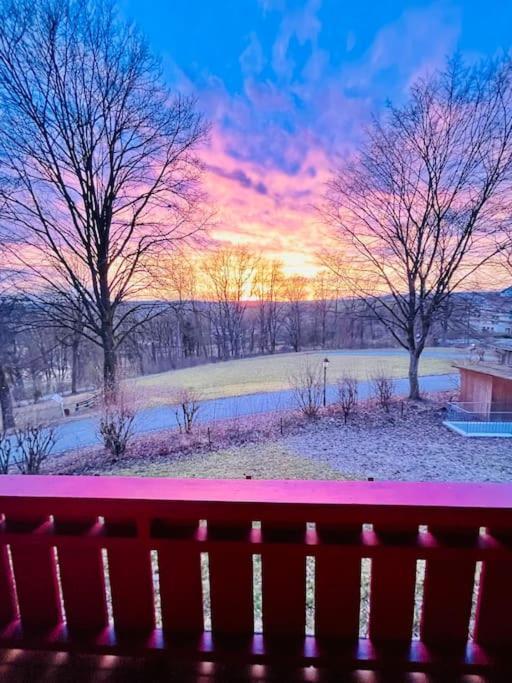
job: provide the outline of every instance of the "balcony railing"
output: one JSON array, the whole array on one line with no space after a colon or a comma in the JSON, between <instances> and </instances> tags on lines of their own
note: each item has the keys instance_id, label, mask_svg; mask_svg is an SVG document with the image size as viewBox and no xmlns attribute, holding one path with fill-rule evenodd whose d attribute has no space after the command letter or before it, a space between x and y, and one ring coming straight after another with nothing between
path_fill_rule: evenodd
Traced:
<instances>
[{"instance_id":1,"label":"balcony railing","mask_svg":"<svg viewBox=\"0 0 512 683\"><path fill-rule=\"evenodd\" d=\"M392 665L403 669L483 672L510 665L512 592L512 485L352 482L167 480L143 478L49 477L4 476L0 478L0 647L35 648L86 652L144 654L165 651L166 656L217 661L233 659L256 663L292 660L300 664L333 664L364 669ZM362 559L371 559L368 600L362 599ZM360 634L360 612L368 609L368 633ZM414 637L415 603L420 602L419 633ZM261 599L262 634L255 627L255 615ZM312 633L306 634L306 609L313 611ZM261 564L261 585L255 580L255 556ZM424 581L416 570L423 559Z\"/></svg>"}]
</instances>

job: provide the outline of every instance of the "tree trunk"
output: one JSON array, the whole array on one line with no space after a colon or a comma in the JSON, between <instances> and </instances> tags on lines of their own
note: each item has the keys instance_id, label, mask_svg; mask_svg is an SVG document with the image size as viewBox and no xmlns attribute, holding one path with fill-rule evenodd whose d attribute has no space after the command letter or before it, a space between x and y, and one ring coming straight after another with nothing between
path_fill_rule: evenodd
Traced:
<instances>
[{"instance_id":1,"label":"tree trunk","mask_svg":"<svg viewBox=\"0 0 512 683\"><path fill-rule=\"evenodd\" d=\"M109 403L117 400L117 361L112 326L107 323L103 327L102 335L103 347L103 376L105 401Z\"/></svg>"},{"instance_id":2,"label":"tree trunk","mask_svg":"<svg viewBox=\"0 0 512 683\"><path fill-rule=\"evenodd\" d=\"M2 365L0 363L0 408L2 419L2 423L3 431L6 431L15 427L12 399L5 371Z\"/></svg>"},{"instance_id":3,"label":"tree trunk","mask_svg":"<svg viewBox=\"0 0 512 683\"><path fill-rule=\"evenodd\" d=\"M23 375L19 367L16 364L13 369L13 390L12 394L15 400L21 400L25 398L25 389Z\"/></svg>"},{"instance_id":4,"label":"tree trunk","mask_svg":"<svg viewBox=\"0 0 512 683\"><path fill-rule=\"evenodd\" d=\"M71 375L71 394L74 395L78 392L78 380L79 368L80 356L79 352L80 340L76 337L74 337L72 343Z\"/></svg>"},{"instance_id":5,"label":"tree trunk","mask_svg":"<svg viewBox=\"0 0 512 683\"><path fill-rule=\"evenodd\" d=\"M115 341L114 336L114 312L112 306L109 276L108 255L108 250L103 244L99 256L98 273L101 307L101 335L103 355L103 388L104 400L106 404L117 402L117 358Z\"/></svg>"},{"instance_id":6,"label":"tree trunk","mask_svg":"<svg viewBox=\"0 0 512 683\"><path fill-rule=\"evenodd\" d=\"M409 350L409 371L408 375L409 379L409 399L416 400L420 399L420 393L418 376L419 360L419 355L416 350Z\"/></svg>"}]
</instances>

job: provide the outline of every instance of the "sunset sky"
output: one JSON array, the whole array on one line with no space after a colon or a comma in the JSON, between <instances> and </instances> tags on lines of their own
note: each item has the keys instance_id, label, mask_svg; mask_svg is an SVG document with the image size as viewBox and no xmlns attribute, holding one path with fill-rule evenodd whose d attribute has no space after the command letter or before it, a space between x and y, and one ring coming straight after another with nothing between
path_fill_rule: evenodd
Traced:
<instances>
[{"instance_id":1,"label":"sunset sky","mask_svg":"<svg viewBox=\"0 0 512 683\"><path fill-rule=\"evenodd\" d=\"M445 57L458 49L468 59L491 55L512 43L512 3L508 0L461 0L457 2L414 2L322 0L297 1L285 0L121 0L122 12L142 28L155 52L162 57L167 80L182 91L197 96L198 104L212 124L211 142L202 154L207 168L205 184L218 216L210 237L220 241L253 245L269 256L282 258L288 273L313 274L317 268L313 254L322 245L323 229L313 206L319 202L329 171L355 147L371 112L379 112L388 98L398 103L415 77L443 63Z\"/></svg>"}]
</instances>

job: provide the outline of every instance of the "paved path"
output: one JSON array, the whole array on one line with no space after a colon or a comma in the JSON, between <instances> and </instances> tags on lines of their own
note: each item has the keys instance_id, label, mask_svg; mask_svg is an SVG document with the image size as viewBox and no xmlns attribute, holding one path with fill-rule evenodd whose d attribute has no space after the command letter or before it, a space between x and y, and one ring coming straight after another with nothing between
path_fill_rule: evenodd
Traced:
<instances>
[{"instance_id":1,"label":"paved path","mask_svg":"<svg viewBox=\"0 0 512 683\"><path fill-rule=\"evenodd\" d=\"M293 393L289 390L275 391L208 400L201 405L197 420L203 423L255 414L274 412L295 407ZM57 442L52 454L56 456L67 451L97 444L100 440L98 434L98 420L94 416L61 424L56 429ZM142 410L135 416L134 429L137 434L177 427L174 411L169 407L162 406ZM424 376L420 378L421 389L425 392L435 392L457 388L458 376L451 374ZM397 395L406 395L408 390L408 380L398 379L394 381ZM359 398L367 398L370 394L370 381L361 381L359 385ZM327 389L327 400L332 403L336 397L336 385L329 385Z\"/></svg>"}]
</instances>

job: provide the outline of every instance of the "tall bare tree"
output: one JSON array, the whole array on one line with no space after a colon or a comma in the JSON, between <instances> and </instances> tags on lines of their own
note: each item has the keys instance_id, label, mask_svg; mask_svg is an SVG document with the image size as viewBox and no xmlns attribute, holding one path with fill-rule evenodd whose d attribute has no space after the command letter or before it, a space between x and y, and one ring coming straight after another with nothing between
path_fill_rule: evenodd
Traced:
<instances>
[{"instance_id":1,"label":"tall bare tree","mask_svg":"<svg viewBox=\"0 0 512 683\"><path fill-rule=\"evenodd\" d=\"M153 280L152 268L161 250L168 249L175 240L186 238L198 228L199 173L195 149L205 136L206 128L192 100L171 93L163 83L158 62L151 55L144 40L134 28L121 22L110 0L47 0L35 3L24 0L3 0L0 6L0 154L3 208L1 229L9 260L23 271L23 289L37 303L44 305L50 300L57 325L76 332L77 301L83 318L82 334L101 346L103 354L103 375L106 392L115 393L117 350L128 334L155 312L147 303L125 306L126 300L147 295Z\"/></svg>"},{"instance_id":2,"label":"tall bare tree","mask_svg":"<svg viewBox=\"0 0 512 683\"><path fill-rule=\"evenodd\" d=\"M305 276L294 275L285 279L284 290L287 304L284 322L287 333L288 339L294 351L299 353L304 343L304 320L306 311L305 304L308 298L308 280Z\"/></svg>"},{"instance_id":3,"label":"tall bare tree","mask_svg":"<svg viewBox=\"0 0 512 683\"><path fill-rule=\"evenodd\" d=\"M198 304L197 289L199 285L198 278L198 269L196 261L191 253L182 251L177 251L169 256L160 260L161 280L177 322L178 336L181 340L182 349L185 356L202 353L206 357L207 351L203 335L202 312Z\"/></svg>"},{"instance_id":4,"label":"tall bare tree","mask_svg":"<svg viewBox=\"0 0 512 683\"><path fill-rule=\"evenodd\" d=\"M259 347L260 352L266 352L275 353L277 344L277 336L283 321L282 319L284 292L284 281L283 264L278 260L272 260L261 258L256 267L253 280L253 295L257 297L258 305Z\"/></svg>"},{"instance_id":5,"label":"tall bare tree","mask_svg":"<svg viewBox=\"0 0 512 683\"><path fill-rule=\"evenodd\" d=\"M400 345L409 351L410 398L419 398L418 365L437 313L451 293L464 285L476 270L488 262L503 245L502 232L510 221L512 202L512 70L510 58L506 57L469 68L458 59L451 60L443 71L415 83L404 106L390 107L381 122L375 121L368 130L366 141L355 158L330 180L324 212L340 247L323 256L327 264L348 283L348 290L362 299Z\"/></svg>"},{"instance_id":6,"label":"tall bare tree","mask_svg":"<svg viewBox=\"0 0 512 683\"><path fill-rule=\"evenodd\" d=\"M224 359L232 357L237 358L243 355L243 326L247 305L247 301L252 289L252 280L258 261L258 256L245 246L230 246L217 249L206 255L201 264L204 276L205 297L213 303L213 322L220 357Z\"/></svg>"}]
</instances>

